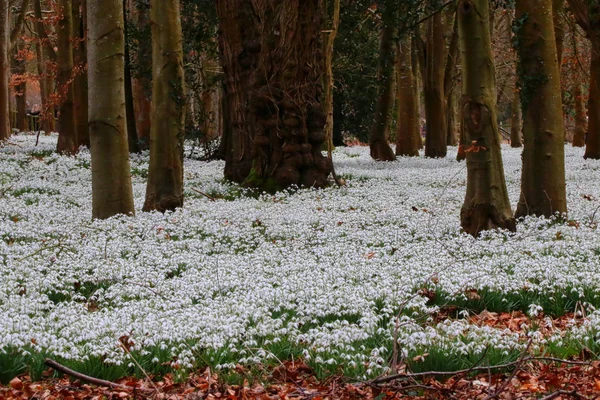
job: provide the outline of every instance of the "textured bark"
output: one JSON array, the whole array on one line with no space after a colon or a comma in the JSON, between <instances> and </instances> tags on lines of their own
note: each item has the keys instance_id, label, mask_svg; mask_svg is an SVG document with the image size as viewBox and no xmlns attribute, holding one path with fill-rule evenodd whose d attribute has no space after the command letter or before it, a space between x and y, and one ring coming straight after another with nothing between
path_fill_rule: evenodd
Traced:
<instances>
[{"instance_id":1,"label":"textured bark","mask_svg":"<svg viewBox=\"0 0 600 400\"><path fill-rule=\"evenodd\" d=\"M87 23L86 0L73 0L73 7L72 11L73 21L73 35L77 40L77 44L74 48L73 52L74 58L74 65L76 66L77 72L73 82L74 98L74 103L75 127L77 134L77 147L83 146L90 147L90 142L88 124L88 98L87 45L87 37L86 39Z\"/></svg>"},{"instance_id":2,"label":"textured bark","mask_svg":"<svg viewBox=\"0 0 600 400\"><path fill-rule=\"evenodd\" d=\"M151 0L151 7L153 84L152 97L152 123L150 141L150 165L144 207L144 211L156 210L162 212L175 209L183 206L183 153L186 103L183 58L182 35L179 0Z\"/></svg>"},{"instance_id":3,"label":"textured bark","mask_svg":"<svg viewBox=\"0 0 600 400\"><path fill-rule=\"evenodd\" d=\"M396 98L398 106L398 116L396 136L396 155L401 156L419 156L419 146L421 141L419 129L419 117L418 104L415 91L416 81L411 58L411 42L409 38L400 42L398 46L398 65L396 89Z\"/></svg>"},{"instance_id":4,"label":"textured bark","mask_svg":"<svg viewBox=\"0 0 600 400\"><path fill-rule=\"evenodd\" d=\"M384 0L383 19L382 17L383 25L380 43L378 78L378 99L375 110L374 122L371 128L369 137L370 153L372 158L379 161L391 161L396 159L395 155L388 142L388 135L391 118L391 113L394 102L394 76L396 52L396 38L398 34L397 23L397 7L394 0Z\"/></svg>"},{"instance_id":5,"label":"textured bark","mask_svg":"<svg viewBox=\"0 0 600 400\"><path fill-rule=\"evenodd\" d=\"M89 128L91 144L92 190L92 218L108 218L117 214L129 214L134 212L129 159L127 144L124 86L124 40L122 7L121 0L87 0L87 8L89 19L89 44L88 53L89 67L88 71L89 87Z\"/></svg>"},{"instance_id":6,"label":"textured bark","mask_svg":"<svg viewBox=\"0 0 600 400\"><path fill-rule=\"evenodd\" d=\"M458 14L462 55L463 86L462 115L466 140L471 144L466 154L467 170L467 188L465 200L461 212L461 225L464 231L476 237L484 230L499 228L515 231L516 227L506 188L497 121L495 86L495 72L491 48L489 25L489 0L460 0L458 7Z\"/></svg>"},{"instance_id":7,"label":"textured bark","mask_svg":"<svg viewBox=\"0 0 600 400\"><path fill-rule=\"evenodd\" d=\"M11 133L10 122L9 95L10 91L9 86L9 73L10 69L9 54L10 41L9 34L10 27L9 10L9 0L1 0L0 3L0 141L7 139Z\"/></svg>"},{"instance_id":8,"label":"textured bark","mask_svg":"<svg viewBox=\"0 0 600 400\"><path fill-rule=\"evenodd\" d=\"M125 93L126 109L127 125L128 143L129 153L138 153L140 149L138 142L137 130L135 112L134 106L133 89L132 85L130 51L128 43L127 20L127 0L122 0L123 12L125 19L124 31L125 39L125 49L124 58L125 62L124 67L124 79Z\"/></svg>"},{"instance_id":9,"label":"textured bark","mask_svg":"<svg viewBox=\"0 0 600 400\"><path fill-rule=\"evenodd\" d=\"M334 79L332 65L334 44L337 34L340 21L340 0L334 0L334 6L331 29L326 34L324 53L325 66L324 87L324 111L327 117L325 129L327 147L328 151L332 150L334 146L333 139L333 127L334 123L333 106L333 99Z\"/></svg>"},{"instance_id":10,"label":"textured bark","mask_svg":"<svg viewBox=\"0 0 600 400\"><path fill-rule=\"evenodd\" d=\"M425 143L425 156L435 158L445 157L447 153L447 122L446 117L447 109L446 99L444 91L444 79L446 55L445 27L441 13L439 13L430 18L428 25L428 33L425 64L425 75L423 81L426 118L427 129Z\"/></svg>"},{"instance_id":11,"label":"textured bark","mask_svg":"<svg viewBox=\"0 0 600 400\"><path fill-rule=\"evenodd\" d=\"M444 92L446 100L447 111L446 115L447 121L447 145L456 146L458 141L457 134L455 127L455 114L456 104L454 92L456 84L456 65L458 61L459 51L458 20L453 9L451 17L454 22L445 66L444 79Z\"/></svg>"},{"instance_id":12,"label":"textured bark","mask_svg":"<svg viewBox=\"0 0 600 400\"><path fill-rule=\"evenodd\" d=\"M59 0L58 3L61 15L61 18L58 23L57 36L57 43L58 51L57 55L58 71L57 83L59 95L61 99L58 118L60 127L57 149L58 153L72 154L76 152L78 142L75 122L74 103L74 93L72 79L74 66L72 36L73 29L72 12L72 4L71 0Z\"/></svg>"},{"instance_id":13,"label":"textured bark","mask_svg":"<svg viewBox=\"0 0 600 400\"><path fill-rule=\"evenodd\" d=\"M320 42L322 19L320 13L320 0L259 0L248 2L233 0L221 0L216 4L220 22L220 40L221 58L224 74L224 134L227 146L225 150L225 177L248 186L272 191L293 186L322 187L328 185L328 176L332 169L331 163L321 152L325 137L326 116L321 103L323 70L322 49Z\"/></svg>"},{"instance_id":14,"label":"textured bark","mask_svg":"<svg viewBox=\"0 0 600 400\"><path fill-rule=\"evenodd\" d=\"M47 69L47 60L56 61L56 55L48 39L42 20L43 17L40 0L34 0L33 5L34 5L35 27L36 33L39 39L36 44L37 62L40 85L42 106L42 130L48 135L55 130L55 125L53 105L50 100L50 95L53 90L54 84Z\"/></svg>"},{"instance_id":15,"label":"textured bark","mask_svg":"<svg viewBox=\"0 0 600 400\"><path fill-rule=\"evenodd\" d=\"M582 86L580 82L574 82L574 90L573 92L575 100L575 129L574 127L572 146L575 147L585 147L585 136L587 129L587 124L585 102L584 102Z\"/></svg>"},{"instance_id":16,"label":"textured bark","mask_svg":"<svg viewBox=\"0 0 600 400\"><path fill-rule=\"evenodd\" d=\"M516 148L522 147L522 111L520 97L519 93L515 92L511 101L511 126L510 137L511 147Z\"/></svg>"},{"instance_id":17,"label":"textured bark","mask_svg":"<svg viewBox=\"0 0 600 400\"><path fill-rule=\"evenodd\" d=\"M556 44L553 25L552 0L516 0L516 19L523 22L517 30L519 61L519 74L523 115L523 130L524 142L521 193L516 212L516 217L531 215L551 217L555 213L567 213L565 181L564 144L565 137L561 95L560 78L557 60Z\"/></svg>"}]
</instances>

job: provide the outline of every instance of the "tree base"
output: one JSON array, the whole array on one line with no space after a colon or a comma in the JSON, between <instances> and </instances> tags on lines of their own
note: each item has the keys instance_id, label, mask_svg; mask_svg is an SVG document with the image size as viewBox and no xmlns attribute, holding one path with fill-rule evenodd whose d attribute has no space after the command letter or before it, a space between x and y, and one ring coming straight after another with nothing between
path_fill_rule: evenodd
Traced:
<instances>
[{"instance_id":1,"label":"tree base","mask_svg":"<svg viewBox=\"0 0 600 400\"><path fill-rule=\"evenodd\" d=\"M468 233L474 237L478 237L482 231L497 229L504 229L512 232L516 232L516 224L515 219L510 215L502 215L494 205L490 204L477 204L467 207L463 206L461 210L461 226L464 232Z\"/></svg>"}]
</instances>

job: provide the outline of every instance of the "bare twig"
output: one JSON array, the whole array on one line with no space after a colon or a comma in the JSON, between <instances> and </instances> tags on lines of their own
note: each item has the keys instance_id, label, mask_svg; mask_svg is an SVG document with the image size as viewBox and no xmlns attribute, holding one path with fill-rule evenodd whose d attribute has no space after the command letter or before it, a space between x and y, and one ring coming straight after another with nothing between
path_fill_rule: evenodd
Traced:
<instances>
[{"instance_id":1,"label":"bare twig","mask_svg":"<svg viewBox=\"0 0 600 400\"><path fill-rule=\"evenodd\" d=\"M115 383L105 380L96 378L80 373L62 365L55 361L50 359L46 358L44 363L55 370L78 379L100 386L108 387L112 389L130 391L136 389L135 387L132 387ZM138 389L147 392L151 390L145 389Z\"/></svg>"},{"instance_id":2,"label":"bare twig","mask_svg":"<svg viewBox=\"0 0 600 400\"><path fill-rule=\"evenodd\" d=\"M578 394L575 389L571 391L564 390L560 390L556 391L549 395L542 398L540 399L543 400L550 400L555 399L561 396L561 395L565 395L570 396L576 399L583 399L587 398Z\"/></svg>"},{"instance_id":3,"label":"bare twig","mask_svg":"<svg viewBox=\"0 0 600 400\"><path fill-rule=\"evenodd\" d=\"M484 400L489 400L496 399L508 386L519 370L521 369L522 365L526 358L529 350L533 341L533 335L529 341L521 356L517 362L516 367L509 378L492 394L487 396Z\"/></svg>"},{"instance_id":4,"label":"bare twig","mask_svg":"<svg viewBox=\"0 0 600 400\"><path fill-rule=\"evenodd\" d=\"M206 197L210 200L212 201L216 201L216 198L198 190L194 188L192 188L190 189L197 193L198 193Z\"/></svg>"}]
</instances>

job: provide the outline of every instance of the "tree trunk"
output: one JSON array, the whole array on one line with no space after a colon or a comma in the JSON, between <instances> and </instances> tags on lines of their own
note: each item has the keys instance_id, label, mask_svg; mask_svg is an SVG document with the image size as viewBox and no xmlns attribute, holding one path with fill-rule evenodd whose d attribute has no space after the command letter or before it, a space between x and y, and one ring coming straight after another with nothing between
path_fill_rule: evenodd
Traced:
<instances>
[{"instance_id":1,"label":"tree trunk","mask_svg":"<svg viewBox=\"0 0 600 400\"><path fill-rule=\"evenodd\" d=\"M384 3L385 6L382 12L383 16L383 25L380 43L378 81L379 90L374 119L374 123L371 128L369 139L370 153L372 158L379 161L392 161L396 159L395 155L388 142L388 135L391 116L391 112L394 102L394 79L396 40L398 34L397 23L397 5L394 4L395 0L386 0Z\"/></svg>"},{"instance_id":2,"label":"tree trunk","mask_svg":"<svg viewBox=\"0 0 600 400\"><path fill-rule=\"evenodd\" d=\"M50 95L53 91L54 83L51 75L48 70L47 65L48 60L55 60L56 56L53 49L49 44L49 41L42 21L43 17L40 0L34 0L35 31L38 37L36 44L37 63L39 76L42 105L41 119L42 121L42 130L48 135L55 131L54 106L51 101Z\"/></svg>"},{"instance_id":3,"label":"tree trunk","mask_svg":"<svg viewBox=\"0 0 600 400\"><path fill-rule=\"evenodd\" d=\"M323 187L328 185L328 176L332 170L331 161L320 152L325 139L326 116L321 103L323 70L322 49L320 42L322 19L320 13L320 0L258 0L250 2L241 2L234 0L221 0L216 4L220 22L220 44L225 86L224 101L224 136L227 140L225 176L229 179L251 187L272 191L292 186Z\"/></svg>"},{"instance_id":4,"label":"tree trunk","mask_svg":"<svg viewBox=\"0 0 600 400\"><path fill-rule=\"evenodd\" d=\"M398 107L398 116L396 136L396 155L401 156L419 156L419 151L420 134L419 129L419 117L418 104L416 100L414 86L416 85L414 72L412 67L411 54L411 40L406 38L398 44L398 67L396 89L396 96Z\"/></svg>"},{"instance_id":5,"label":"tree trunk","mask_svg":"<svg viewBox=\"0 0 600 400\"><path fill-rule=\"evenodd\" d=\"M123 13L125 21L124 26L125 43L124 66L124 81L126 108L128 143L129 153L136 153L140 152L138 141L136 122L133 93L131 71L130 51L128 43L128 32L127 27L128 23L127 18L127 0L122 0Z\"/></svg>"},{"instance_id":6,"label":"tree trunk","mask_svg":"<svg viewBox=\"0 0 600 400\"><path fill-rule=\"evenodd\" d=\"M575 129L574 127L572 146L575 147L585 147L585 137L587 129L586 111L581 82L574 82L575 120Z\"/></svg>"},{"instance_id":7,"label":"tree trunk","mask_svg":"<svg viewBox=\"0 0 600 400\"><path fill-rule=\"evenodd\" d=\"M114 215L134 213L129 157L127 143L125 102L123 81L124 77L124 23L121 0L87 0L87 9L89 20L89 51L88 55L89 65L88 75L89 83L89 128L91 144L92 170L92 218L108 218Z\"/></svg>"},{"instance_id":8,"label":"tree trunk","mask_svg":"<svg viewBox=\"0 0 600 400\"><path fill-rule=\"evenodd\" d=\"M523 115L523 130L524 142L521 193L516 212L516 217L531 215L550 217L556 213L567 213L565 181L564 146L564 124L562 110L561 90L553 23L552 0L516 0L516 20L521 21L517 31L519 62L519 74Z\"/></svg>"},{"instance_id":9,"label":"tree trunk","mask_svg":"<svg viewBox=\"0 0 600 400\"><path fill-rule=\"evenodd\" d=\"M444 91L446 100L447 110L446 116L447 120L447 145L456 146L458 140L455 125L455 119L456 115L455 111L456 107L456 100L454 94L454 90L456 85L455 78L457 61L459 54L458 21L454 9L452 12L452 19L454 20L447 57L445 65L444 80Z\"/></svg>"},{"instance_id":10,"label":"tree trunk","mask_svg":"<svg viewBox=\"0 0 600 400\"><path fill-rule=\"evenodd\" d=\"M21 52L23 49L23 44L20 38L17 38L17 43L14 43L13 70L18 82L14 87L16 104L17 117L16 122L16 129L20 132L25 132L29 131L29 122L27 112L27 82L25 77L26 71L26 63Z\"/></svg>"},{"instance_id":11,"label":"tree trunk","mask_svg":"<svg viewBox=\"0 0 600 400\"><path fill-rule=\"evenodd\" d=\"M412 35L411 40L411 66L413 74L414 81L413 92L413 97L415 101L415 105L417 112L417 117L418 135L416 139L418 145L418 149L421 150L424 148L423 138L421 132L421 101L420 96L421 90L423 86L420 72L420 64L418 47L417 42L414 35Z\"/></svg>"},{"instance_id":12,"label":"tree trunk","mask_svg":"<svg viewBox=\"0 0 600 400\"><path fill-rule=\"evenodd\" d=\"M73 81L74 99L74 109L77 138L77 147L83 146L90 147L90 142L88 124L88 73L86 68L87 64L87 40L86 35L87 27L86 0L73 0L73 7L72 11L73 19L73 36L77 39L78 43L74 48L74 63L77 67L77 71Z\"/></svg>"},{"instance_id":13,"label":"tree trunk","mask_svg":"<svg viewBox=\"0 0 600 400\"><path fill-rule=\"evenodd\" d=\"M152 100L151 102L152 86L151 80L152 74L152 68L151 64L152 54L152 47L150 41L145 40L138 43L137 56L137 66L138 72L133 84L135 102L136 128L140 144L147 147L150 139L151 125L151 116ZM136 2L136 25L138 30L144 30L149 24L149 7L142 2Z\"/></svg>"},{"instance_id":14,"label":"tree trunk","mask_svg":"<svg viewBox=\"0 0 600 400\"><path fill-rule=\"evenodd\" d=\"M11 133L10 122L10 111L9 106L10 102L9 73L10 69L9 54L10 43L9 42L10 21L9 14L9 0L1 0L0 3L0 141L10 138Z\"/></svg>"},{"instance_id":15,"label":"tree trunk","mask_svg":"<svg viewBox=\"0 0 600 400\"><path fill-rule=\"evenodd\" d=\"M58 75L57 79L58 87L58 93L61 100L59 108L59 121L60 129L57 147L57 152L67 154L74 154L77 150L77 137L74 108L74 93L72 81L74 67L72 37L73 28L72 13L72 4L71 0L59 0L58 3L61 15L61 18L58 23L57 38L57 44L58 50L57 54L58 70Z\"/></svg>"},{"instance_id":16,"label":"tree trunk","mask_svg":"<svg viewBox=\"0 0 600 400\"><path fill-rule=\"evenodd\" d=\"M465 200L461 210L461 225L464 231L476 237L483 231L498 228L515 231L516 227L506 188L497 121L495 85L495 73L491 47L489 27L489 0L460 0L458 8L458 14L462 53L463 89L463 98L461 106L463 123L466 139L470 146L466 153L467 173L467 188Z\"/></svg>"},{"instance_id":17,"label":"tree trunk","mask_svg":"<svg viewBox=\"0 0 600 400\"><path fill-rule=\"evenodd\" d=\"M520 97L519 93L515 91L512 98L511 103L511 130L510 135L511 147L516 148L522 147L522 113Z\"/></svg>"},{"instance_id":18,"label":"tree trunk","mask_svg":"<svg viewBox=\"0 0 600 400\"><path fill-rule=\"evenodd\" d=\"M553 22L555 37L557 52L557 57L559 68L559 72L561 71L565 32L564 23L565 18L564 11L564 0L552 0L553 14Z\"/></svg>"},{"instance_id":19,"label":"tree trunk","mask_svg":"<svg viewBox=\"0 0 600 400\"><path fill-rule=\"evenodd\" d=\"M186 102L183 63L183 47L179 0L151 0L151 16L153 55L152 123L150 141L150 166L144 206L144 211L156 210L162 212L175 209L183 206L183 154Z\"/></svg>"},{"instance_id":20,"label":"tree trunk","mask_svg":"<svg viewBox=\"0 0 600 400\"><path fill-rule=\"evenodd\" d=\"M441 12L437 13L428 21L428 33L426 55L425 77L423 78L426 119L425 157L442 158L446 156L447 152L447 122L446 118L447 108L446 100L444 90L444 79L446 55L445 26Z\"/></svg>"},{"instance_id":21,"label":"tree trunk","mask_svg":"<svg viewBox=\"0 0 600 400\"><path fill-rule=\"evenodd\" d=\"M325 64L324 89L324 110L327 118L325 130L327 147L328 151L330 151L334 148L333 139L333 127L334 123L333 104L334 77L333 75L332 64L334 45L335 39L337 35L340 19L340 0L334 0L334 6L331 29L326 34L324 54Z\"/></svg>"}]
</instances>

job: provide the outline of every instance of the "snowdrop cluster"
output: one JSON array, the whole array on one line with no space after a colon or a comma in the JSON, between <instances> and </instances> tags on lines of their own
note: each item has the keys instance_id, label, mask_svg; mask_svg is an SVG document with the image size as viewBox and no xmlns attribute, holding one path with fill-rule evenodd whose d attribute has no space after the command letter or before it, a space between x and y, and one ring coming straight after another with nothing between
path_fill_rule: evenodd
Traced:
<instances>
[{"instance_id":1,"label":"snowdrop cluster","mask_svg":"<svg viewBox=\"0 0 600 400\"><path fill-rule=\"evenodd\" d=\"M149 154L132 155L132 177L137 216L118 216L105 221L91 221L91 156L85 149L72 158L53 154L57 137L42 137L37 147L34 136L16 135L0 150L0 351L17 348L77 360L101 356L106 362L128 363L118 338L127 337L135 350L162 348L179 366L190 367L200 352L228 350L230 357L222 366L258 361L271 357L267 347L282 340L304 348L304 356L322 363L368 364L370 371L385 367L384 347L364 344L374 337L390 342L395 338L402 353L426 352L432 345L454 354L478 353L488 346L506 350L523 348L525 342L519 334L470 324L467 319L435 323L425 317L439 310L419 291L426 287L449 299L468 300L469 292L495 292L508 296L524 292L559 298L571 293L596 296L600 287L600 243L596 226L600 217L600 162L582 159L582 150L566 147L569 224L528 217L519 224L519 233L492 232L477 240L460 232L459 215L466 186L466 164L455 162L453 153L446 159L402 158L390 164L371 161L367 147L339 148L334 154L337 173L347 178L347 186L257 196L222 179L223 162L185 161L185 208L167 214L141 213ZM520 150L503 148L508 190L513 206L518 199L521 167ZM600 332L600 315L595 312L574 334L583 336ZM536 314L541 309L534 303L529 312ZM400 309L402 323L395 323Z\"/></svg>"}]
</instances>

